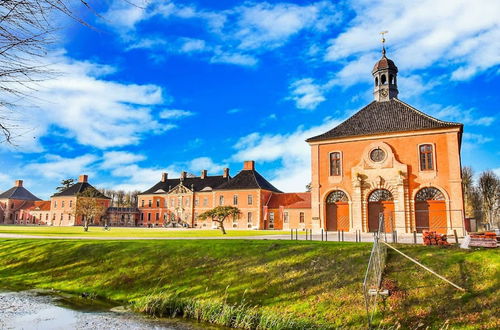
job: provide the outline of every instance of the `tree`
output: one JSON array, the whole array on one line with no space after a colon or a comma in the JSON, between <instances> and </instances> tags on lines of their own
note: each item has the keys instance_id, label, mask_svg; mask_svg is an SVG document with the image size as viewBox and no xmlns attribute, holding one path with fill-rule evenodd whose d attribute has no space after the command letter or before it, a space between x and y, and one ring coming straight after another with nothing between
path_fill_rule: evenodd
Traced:
<instances>
[{"instance_id":1,"label":"tree","mask_svg":"<svg viewBox=\"0 0 500 330\"><path fill-rule=\"evenodd\" d=\"M237 207L229 206L218 206L210 210L204 212L199 215L199 218L204 220L209 218L213 221L218 223L221 230L224 235L226 234L224 227L224 221L230 216L234 218L238 216L241 212Z\"/></svg>"},{"instance_id":2,"label":"tree","mask_svg":"<svg viewBox=\"0 0 500 330\"><path fill-rule=\"evenodd\" d=\"M75 179L70 178L70 179L61 180L60 186L59 186L55 189L59 192L63 192L62 191L68 188L75 183Z\"/></svg>"},{"instance_id":3,"label":"tree","mask_svg":"<svg viewBox=\"0 0 500 330\"><path fill-rule=\"evenodd\" d=\"M62 14L70 17L83 24L88 26L84 21L74 16L67 0L0 0L0 137L0 142L12 143L12 130L17 127L9 117L14 108L35 89L35 83L46 79L54 73L44 63L43 59L47 54L48 46L54 41L53 34L58 28L55 24L54 14ZM86 7L91 9L86 0L80 0L79 3Z\"/></svg>"},{"instance_id":4,"label":"tree","mask_svg":"<svg viewBox=\"0 0 500 330\"><path fill-rule=\"evenodd\" d=\"M474 206L472 203L472 196L474 188L474 173L472 168L468 166L462 168L462 182L464 198L465 210L466 216L473 216L474 212Z\"/></svg>"},{"instance_id":5,"label":"tree","mask_svg":"<svg viewBox=\"0 0 500 330\"><path fill-rule=\"evenodd\" d=\"M105 214L106 208L102 201L102 195L95 189L89 187L82 192L77 194L77 198L76 205L73 211L76 220L80 215L82 218L84 231L88 231L89 220L93 220L99 218Z\"/></svg>"},{"instance_id":6,"label":"tree","mask_svg":"<svg viewBox=\"0 0 500 330\"><path fill-rule=\"evenodd\" d=\"M498 214L500 206L500 178L492 171L488 170L481 173L479 180L478 188L481 196L483 206L483 210L487 216L486 218L490 229L493 224L494 217Z\"/></svg>"}]
</instances>

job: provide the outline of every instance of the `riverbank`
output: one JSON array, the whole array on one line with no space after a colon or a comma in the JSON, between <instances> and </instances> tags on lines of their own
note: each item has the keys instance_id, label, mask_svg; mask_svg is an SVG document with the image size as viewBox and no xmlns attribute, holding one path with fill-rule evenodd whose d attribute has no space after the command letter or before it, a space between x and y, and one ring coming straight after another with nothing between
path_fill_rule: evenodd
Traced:
<instances>
[{"instance_id":1,"label":"riverbank","mask_svg":"<svg viewBox=\"0 0 500 330\"><path fill-rule=\"evenodd\" d=\"M361 287L371 245L367 243L343 243L295 241L222 240L110 241L0 239L0 277L5 284L17 287L52 289L108 299L124 304L131 304L137 308L153 314L170 315L173 309L180 316L198 317L196 312L207 311L211 305L213 311L232 308L241 316L256 312L275 323L279 320L292 321L310 327L361 327L365 325L365 308ZM416 326L421 323L430 326L439 326L445 323L460 326L472 324L485 327L496 325L498 320L492 318L499 296L498 277L500 264L497 251L468 251L417 246L403 246L404 250L469 290L466 294L460 293L394 255L390 255L386 277L395 288L396 295L388 298L377 321L387 325L398 323L406 327Z\"/></svg>"}]
</instances>

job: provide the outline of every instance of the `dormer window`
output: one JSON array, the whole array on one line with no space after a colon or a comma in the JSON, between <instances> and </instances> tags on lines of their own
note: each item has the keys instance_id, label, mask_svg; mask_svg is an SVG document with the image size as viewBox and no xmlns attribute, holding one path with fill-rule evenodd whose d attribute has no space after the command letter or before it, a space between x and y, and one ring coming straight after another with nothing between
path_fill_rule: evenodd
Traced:
<instances>
[{"instance_id":1,"label":"dormer window","mask_svg":"<svg viewBox=\"0 0 500 330\"><path fill-rule=\"evenodd\" d=\"M429 170L434 170L433 150L433 146L430 144L425 144L420 146L420 167L422 171Z\"/></svg>"},{"instance_id":2,"label":"dormer window","mask_svg":"<svg viewBox=\"0 0 500 330\"><path fill-rule=\"evenodd\" d=\"M341 174L341 156L340 152L333 152L331 153L330 154L330 176L340 176Z\"/></svg>"}]
</instances>

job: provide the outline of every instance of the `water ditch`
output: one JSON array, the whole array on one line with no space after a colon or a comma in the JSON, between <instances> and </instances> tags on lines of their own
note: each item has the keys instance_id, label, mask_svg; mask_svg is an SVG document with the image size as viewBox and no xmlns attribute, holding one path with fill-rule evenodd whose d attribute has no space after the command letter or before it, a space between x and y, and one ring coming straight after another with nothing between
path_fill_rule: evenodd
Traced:
<instances>
[{"instance_id":1,"label":"water ditch","mask_svg":"<svg viewBox=\"0 0 500 330\"><path fill-rule=\"evenodd\" d=\"M64 330L73 329L81 330L86 329L98 330L103 329L111 330L124 329L132 330L147 329L192 330L206 329L219 330L224 328L182 319L163 319L151 318L128 310L119 306L114 306L109 303L50 291L29 290L25 291L0 291L0 329L21 329L25 330L38 329Z\"/></svg>"}]
</instances>

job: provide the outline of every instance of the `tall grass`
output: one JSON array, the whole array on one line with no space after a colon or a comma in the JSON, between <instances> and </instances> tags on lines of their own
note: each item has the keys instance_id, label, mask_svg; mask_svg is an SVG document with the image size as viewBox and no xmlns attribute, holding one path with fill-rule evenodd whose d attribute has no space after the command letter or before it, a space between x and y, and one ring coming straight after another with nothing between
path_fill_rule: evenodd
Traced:
<instances>
[{"instance_id":1,"label":"tall grass","mask_svg":"<svg viewBox=\"0 0 500 330\"><path fill-rule=\"evenodd\" d=\"M243 303L239 304L228 304L224 299L218 300L200 300L181 297L177 294L161 293L143 297L136 301L135 308L140 312L159 317L178 317L187 318L232 328L249 329L267 329L271 330L286 329L328 329L329 327L324 325L320 325L312 321L280 315L273 312L263 310Z\"/></svg>"}]
</instances>

